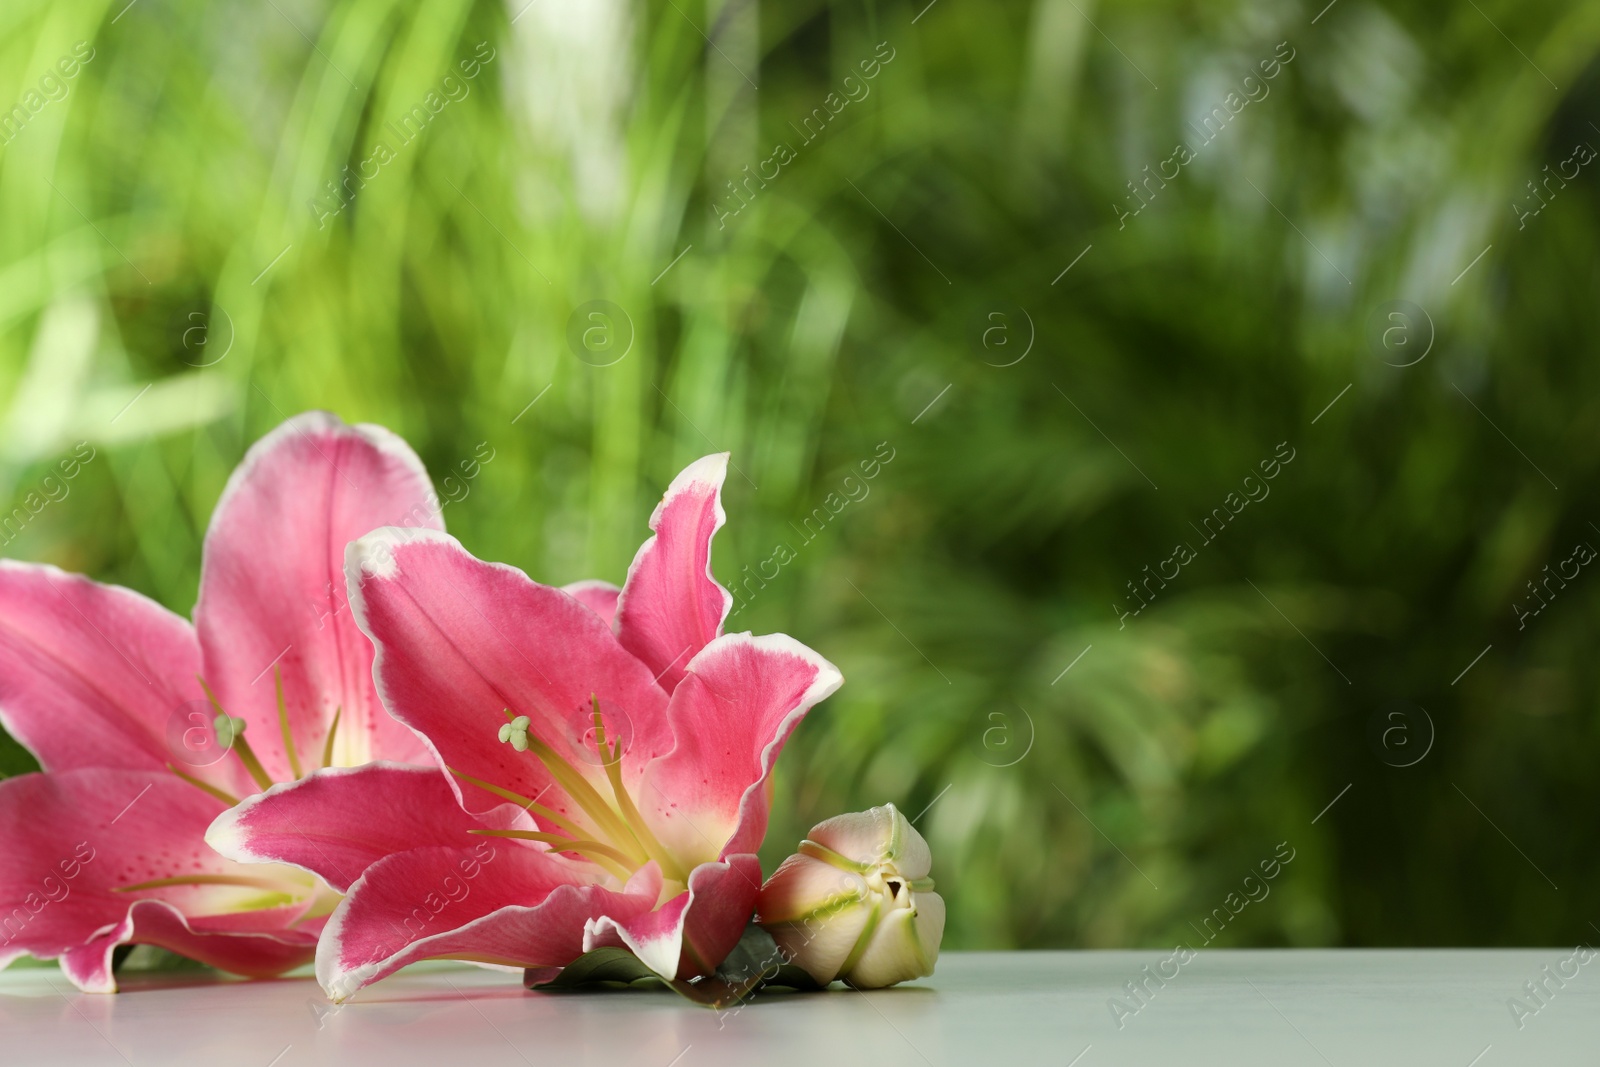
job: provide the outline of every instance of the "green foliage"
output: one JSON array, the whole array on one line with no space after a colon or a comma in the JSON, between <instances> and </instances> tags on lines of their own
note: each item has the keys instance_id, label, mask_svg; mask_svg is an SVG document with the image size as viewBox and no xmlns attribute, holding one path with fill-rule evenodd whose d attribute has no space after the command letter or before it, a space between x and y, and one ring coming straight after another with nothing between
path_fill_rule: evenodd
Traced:
<instances>
[{"instance_id":1,"label":"green foliage","mask_svg":"<svg viewBox=\"0 0 1600 1067\"><path fill-rule=\"evenodd\" d=\"M737 1005L769 986L790 990L811 991L821 988L801 966L783 963L783 956L770 934L752 922L716 972L695 980L664 981L627 948L606 947L590 950L550 977L536 968L525 971L524 985L547 992L583 992L606 988L669 989L695 1004L718 1010Z\"/></svg>"},{"instance_id":2,"label":"green foliage","mask_svg":"<svg viewBox=\"0 0 1600 1067\"><path fill-rule=\"evenodd\" d=\"M1600 8L1512 4L1223 2L834 3L568 4L369 0L239 6L12 1L0 13L0 107L22 100L83 40L94 54L0 151L0 487L27 518L4 551L131 586L188 612L208 515L242 450L285 416L313 406L388 425L414 443L443 488L446 522L471 550L551 582L622 577L659 491L686 461L717 449L735 453L715 566L742 599L734 628L790 632L841 665L848 684L799 728L784 758L765 858L770 870L815 820L891 800L920 819L950 911L947 947L1166 944L1186 938L1282 840L1298 851L1267 902L1242 913L1221 944L1525 944L1587 937L1584 886L1598 870L1569 827L1595 806L1594 597L1587 572L1519 628L1528 583L1597 531L1593 243L1600 232L1593 169L1546 187L1539 215L1528 187L1595 131ZM1393 701L1426 707L1438 737L1414 767L1378 743ZM59 501L27 505L80 440L97 450ZM1219 106L1232 118L1172 179L1161 168ZM1238 113L1225 102L1283 43L1295 54ZM1230 506L1283 442L1294 451L1261 500ZM1185 542L1196 557L1123 610ZM1421 307L1385 345L1387 300ZM473 480L459 472L482 442L495 456ZM394 131L417 106L428 120L409 142ZM327 184L371 175L347 204ZM21 771L27 757L8 744L0 770Z\"/></svg>"}]
</instances>

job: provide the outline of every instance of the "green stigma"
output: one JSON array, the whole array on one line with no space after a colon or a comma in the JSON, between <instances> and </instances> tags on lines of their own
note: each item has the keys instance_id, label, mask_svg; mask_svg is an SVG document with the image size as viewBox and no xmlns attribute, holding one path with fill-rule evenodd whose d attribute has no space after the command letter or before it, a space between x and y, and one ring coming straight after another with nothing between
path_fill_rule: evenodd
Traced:
<instances>
[{"instance_id":1,"label":"green stigma","mask_svg":"<svg viewBox=\"0 0 1600 1067\"><path fill-rule=\"evenodd\" d=\"M501 743L510 743L517 752L526 752L529 747L528 729L531 722L530 716L520 715L500 726L498 736Z\"/></svg>"},{"instance_id":2,"label":"green stigma","mask_svg":"<svg viewBox=\"0 0 1600 1067\"><path fill-rule=\"evenodd\" d=\"M213 724L217 742L219 746L225 749L232 747L234 739L243 733L247 725L245 720L230 716L225 713L219 713L215 718Z\"/></svg>"}]
</instances>

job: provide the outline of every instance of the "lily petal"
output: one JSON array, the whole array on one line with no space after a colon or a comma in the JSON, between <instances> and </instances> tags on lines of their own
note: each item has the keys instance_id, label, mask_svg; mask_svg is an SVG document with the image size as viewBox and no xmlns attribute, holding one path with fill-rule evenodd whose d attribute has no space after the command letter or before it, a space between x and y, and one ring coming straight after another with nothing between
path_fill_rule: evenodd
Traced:
<instances>
[{"instance_id":1,"label":"lily petal","mask_svg":"<svg viewBox=\"0 0 1600 1067\"><path fill-rule=\"evenodd\" d=\"M939 894L932 892L916 893L916 908L894 908L883 914L880 924L853 968L844 978L851 985L864 989L880 988L933 973L946 919L945 905Z\"/></svg>"},{"instance_id":2,"label":"lily petal","mask_svg":"<svg viewBox=\"0 0 1600 1067\"><path fill-rule=\"evenodd\" d=\"M609 946L625 947L666 980L712 974L738 942L752 916L762 880L758 857L748 853L726 856L725 861L701 864L690 873L687 890L653 911L630 918L619 918L609 914L589 921L584 928L583 951Z\"/></svg>"},{"instance_id":3,"label":"lily petal","mask_svg":"<svg viewBox=\"0 0 1600 1067\"><path fill-rule=\"evenodd\" d=\"M407 730L384 714L371 687L372 649L354 625L345 596L343 564L346 543L382 525L442 528L437 501L420 460L399 437L375 425L348 426L326 412L308 412L286 421L253 445L230 479L214 513L205 541L196 623L204 658L203 673L227 712L250 723L249 738L268 774L277 781L293 776L281 742L274 672L281 669L287 717L302 768L317 767L336 709L340 715L333 752L334 763L352 766L376 758L425 763L426 748Z\"/></svg>"},{"instance_id":4,"label":"lily petal","mask_svg":"<svg viewBox=\"0 0 1600 1067\"><path fill-rule=\"evenodd\" d=\"M711 642L691 662L666 711L677 744L670 753L646 766L639 794L639 807L662 843L688 862L701 863L757 849L765 833L770 802L767 780L787 738L810 708L835 691L844 681L837 668L810 649L782 633L754 637L747 633L724 635Z\"/></svg>"},{"instance_id":5,"label":"lily petal","mask_svg":"<svg viewBox=\"0 0 1600 1067\"><path fill-rule=\"evenodd\" d=\"M93 767L159 770L175 759L166 737L170 719L204 697L194 679L201 659L193 629L187 621L137 593L67 573L52 566L0 560L0 704L0 725L33 752L47 772Z\"/></svg>"},{"instance_id":6,"label":"lily petal","mask_svg":"<svg viewBox=\"0 0 1600 1067\"><path fill-rule=\"evenodd\" d=\"M695 461L675 478L649 520L653 536L644 542L633 560L617 604L617 632L623 646L650 666L663 688L671 693L683 676L690 661L719 634L732 604L732 595L714 579L709 566L712 535L727 521L720 499L730 454L721 452Z\"/></svg>"},{"instance_id":7,"label":"lily petal","mask_svg":"<svg viewBox=\"0 0 1600 1067\"><path fill-rule=\"evenodd\" d=\"M189 931L208 935L206 959L241 973L271 973L309 960L313 936L288 930L312 904L316 890L309 876L275 886L272 870L234 864L204 846L204 829L223 807L220 801L165 772L83 769L22 776L0 781L0 901L0 955L22 951L48 959L84 949L67 968L84 978L85 988L105 988L110 976L102 960L118 944L146 937L183 938L165 918L140 904L162 904L189 917ZM127 892L125 888L169 878L212 878L213 884L181 884ZM282 934L276 939L224 943L223 932ZM215 884L217 878L243 878L242 884ZM283 953L284 944L299 945L298 953Z\"/></svg>"},{"instance_id":8,"label":"lily petal","mask_svg":"<svg viewBox=\"0 0 1600 1067\"><path fill-rule=\"evenodd\" d=\"M866 867L882 863L892 863L902 876L911 880L922 879L930 873L932 865L931 851L926 841L893 805L889 804L872 808L864 812L848 813L832 817L813 827L807 838L846 859Z\"/></svg>"},{"instance_id":9,"label":"lily petal","mask_svg":"<svg viewBox=\"0 0 1600 1067\"><path fill-rule=\"evenodd\" d=\"M126 916L113 926L95 934L88 942L62 953L59 964L70 980L83 992L114 993L117 989L112 967L115 948L128 943L152 944L232 973L253 977L273 977L308 962L313 956L318 935L312 930L252 931L208 930L202 921L188 919L177 908L161 900L137 900L128 907Z\"/></svg>"},{"instance_id":10,"label":"lily petal","mask_svg":"<svg viewBox=\"0 0 1600 1067\"><path fill-rule=\"evenodd\" d=\"M600 580L593 579L576 582L561 587L563 591L574 597L597 614L609 626L613 625L620 588L611 583Z\"/></svg>"},{"instance_id":11,"label":"lily petal","mask_svg":"<svg viewBox=\"0 0 1600 1067\"><path fill-rule=\"evenodd\" d=\"M625 651L599 616L560 590L535 583L517 568L477 560L448 535L429 531L383 529L349 545L347 567L355 619L377 648L375 679L389 713L425 737L443 765L534 800L587 827L587 818L534 756L495 741L506 710L531 719L529 730L588 780L602 786L606 776L593 744L592 696L598 699L612 735L623 739L623 772L636 780L641 764L671 747L663 694L646 666ZM501 803L498 797L451 780L468 811L483 812Z\"/></svg>"},{"instance_id":12,"label":"lily petal","mask_svg":"<svg viewBox=\"0 0 1600 1067\"><path fill-rule=\"evenodd\" d=\"M662 886L659 871L652 863L635 875L621 893L592 883L579 866L513 841L498 841L467 849L432 846L387 856L369 867L329 919L317 950L316 975L327 995L338 1001L409 963L428 958L453 958L514 967L563 966L582 954L585 922L602 914L630 918L651 910Z\"/></svg>"},{"instance_id":13,"label":"lily petal","mask_svg":"<svg viewBox=\"0 0 1600 1067\"><path fill-rule=\"evenodd\" d=\"M786 957L802 966L816 981L826 984L837 976L876 913L867 902L870 892L862 875L844 870L807 855L795 854L785 860L764 887L758 902L758 921L771 933Z\"/></svg>"},{"instance_id":14,"label":"lily petal","mask_svg":"<svg viewBox=\"0 0 1600 1067\"><path fill-rule=\"evenodd\" d=\"M490 820L469 815L459 805L444 772L435 767L420 767L380 761L357 768L325 768L297 781L279 784L218 815L204 838L220 855L245 863L285 862L322 877L333 888L343 893L373 863L387 855L429 845L465 848L475 842L468 835L474 829L534 828L531 818L508 804L509 816Z\"/></svg>"}]
</instances>

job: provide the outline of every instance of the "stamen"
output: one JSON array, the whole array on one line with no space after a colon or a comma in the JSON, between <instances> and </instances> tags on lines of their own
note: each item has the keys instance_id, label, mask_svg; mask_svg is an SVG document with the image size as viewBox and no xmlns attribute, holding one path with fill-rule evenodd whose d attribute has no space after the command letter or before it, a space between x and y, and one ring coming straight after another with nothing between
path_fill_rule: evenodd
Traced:
<instances>
[{"instance_id":1,"label":"stamen","mask_svg":"<svg viewBox=\"0 0 1600 1067\"><path fill-rule=\"evenodd\" d=\"M321 766L325 768L332 766L332 757L334 742L342 713L342 705L337 707L326 738L321 759Z\"/></svg>"},{"instance_id":2,"label":"stamen","mask_svg":"<svg viewBox=\"0 0 1600 1067\"><path fill-rule=\"evenodd\" d=\"M627 826L587 780L534 734L517 730L517 719L528 721L526 716L516 716L510 723L509 731L503 727L502 731L515 747L518 738L525 738L527 747L540 761L573 801L615 842L624 843L633 837ZM635 857L641 862L649 856Z\"/></svg>"},{"instance_id":3,"label":"stamen","mask_svg":"<svg viewBox=\"0 0 1600 1067\"><path fill-rule=\"evenodd\" d=\"M203 875L198 875L163 878L126 886L112 887L112 892L132 892L173 886L196 885L224 885L282 891L284 887L283 883L268 878L238 875Z\"/></svg>"},{"instance_id":4,"label":"stamen","mask_svg":"<svg viewBox=\"0 0 1600 1067\"><path fill-rule=\"evenodd\" d=\"M467 832L480 836L501 837L544 842L552 846L552 851L579 853L626 881L631 875L632 859L620 851L601 842L590 839L573 839L554 834L535 831L475 829Z\"/></svg>"},{"instance_id":5,"label":"stamen","mask_svg":"<svg viewBox=\"0 0 1600 1067\"><path fill-rule=\"evenodd\" d=\"M596 694L591 693L592 717L596 732L596 747L604 767L620 812L632 835L651 858L657 862L666 877L680 881L685 881L685 873L665 847L656 839L633 802L622 781L621 774L621 739L608 748L601 712Z\"/></svg>"},{"instance_id":6,"label":"stamen","mask_svg":"<svg viewBox=\"0 0 1600 1067\"><path fill-rule=\"evenodd\" d=\"M273 783L248 744L242 736L245 725L245 721L227 715L212 691L203 678L197 677L209 701L218 714L219 721L216 726L220 743L223 723L219 720L226 719L231 732L230 747L240 759L248 772L262 791L268 789Z\"/></svg>"},{"instance_id":7,"label":"stamen","mask_svg":"<svg viewBox=\"0 0 1600 1067\"><path fill-rule=\"evenodd\" d=\"M549 808L539 804L534 800L480 779L473 777L455 769L446 767L449 772L462 780L519 805L573 835L580 836L583 832L577 824Z\"/></svg>"},{"instance_id":8,"label":"stamen","mask_svg":"<svg viewBox=\"0 0 1600 1067\"><path fill-rule=\"evenodd\" d=\"M182 780L198 788L215 797L231 807L240 804L240 799L219 788L205 782L178 769L173 764L167 763L167 768Z\"/></svg>"},{"instance_id":9,"label":"stamen","mask_svg":"<svg viewBox=\"0 0 1600 1067\"><path fill-rule=\"evenodd\" d=\"M285 751L293 777L298 780L303 774L289 724L286 707L280 666L274 666L277 713Z\"/></svg>"}]
</instances>

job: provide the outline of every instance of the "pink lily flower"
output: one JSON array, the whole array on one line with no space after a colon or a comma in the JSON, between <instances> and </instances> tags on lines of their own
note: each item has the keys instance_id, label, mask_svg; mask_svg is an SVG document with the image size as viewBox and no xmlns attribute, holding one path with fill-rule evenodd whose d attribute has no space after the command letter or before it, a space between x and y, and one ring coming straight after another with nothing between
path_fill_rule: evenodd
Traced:
<instances>
[{"instance_id":1,"label":"pink lily flower","mask_svg":"<svg viewBox=\"0 0 1600 1067\"><path fill-rule=\"evenodd\" d=\"M194 625L137 593L37 564L0 560L0 724L38 758L43 771L0 781L0 964L24 954L56 959L80 990L113 993L112 952L123 943L150 943L241 975L270 976L307 962L338 893L299 868L247 866L217 856L203 841L208 826L239 798L322 765L355 765L379 758L420 763L431 759L423 742L383 712L371 679L372 649L343 602L342 561L347 542L382 524L439 526L437 501L420 461L404 442L380 426L346 426L333 416L315 411L290 419L254 445L229 481L207 531ZM332 886L348 886L330 865Z\"/></svg>"},{"instance_id":2,"label":"pink lily flower","mask_svg":"<svg viewBox=\"0 0 1600 1067\"><path fill-rule=\"evenodd\" d=\"M721 633L732 598L710 575L710 540L726 519L719 499L729 456L701 458L676 477L650 520L653 533L636 555L622 589L591 581L560 589L536 583L514 567L479 561L442 532L387 529L351 544L345 564L353 613L378 650L373 673L386 708L422 736L448 774L378 764L277 786L219 817L207 840L231 859L296 865L325 877L333 866L366 866L326 925L317 953L317 977L337 1000L417 959L453 958L509 967L558 969L598 946L624 947L668 980L712 973L751 921L762 878L755 851L766 831L772 768L787 738L809 709L842 684L837 668L788 636Z\"/></svg>"}]
</instances>

